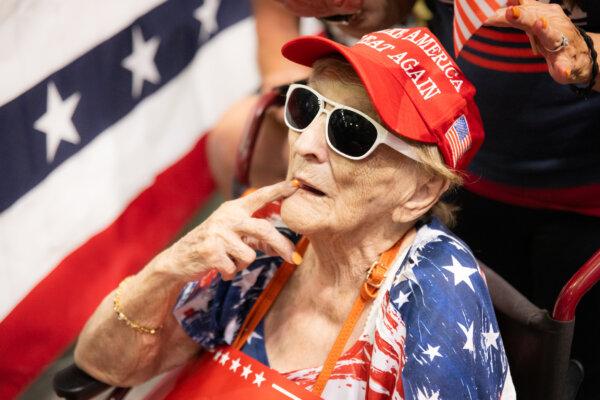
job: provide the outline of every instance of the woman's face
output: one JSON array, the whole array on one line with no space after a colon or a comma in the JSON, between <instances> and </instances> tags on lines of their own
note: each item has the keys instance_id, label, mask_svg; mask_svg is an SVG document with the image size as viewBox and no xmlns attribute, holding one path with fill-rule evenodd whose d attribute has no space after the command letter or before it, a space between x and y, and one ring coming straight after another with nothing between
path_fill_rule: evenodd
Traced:
<instances>
[{"instance_id":1,"label":"woman's face","mask_svg":"<svg viewBox=\"0 0 600 400\"><path fill-rule=\"evenodd\" d=\"M290 149L288 173L288 179L297 178L304 185L290 197L284 200L282 207L282 217L291 229L303 234L352 232L363 227L390 221L393 211L412 195L417 184L418 177L415 168L410 168L411 161L387 146L381 145L366 159L358 161L347 159L333 152L327 145L325 127L326 113L321 113L304 132L298 133L290 130L288 134ZM341 83L337 80L323 77L315 80L312 86L325 97L338 103L358 109L377 119L373 112L369 112L369 100L363 88Z\"/></svg>"}]
</instances>

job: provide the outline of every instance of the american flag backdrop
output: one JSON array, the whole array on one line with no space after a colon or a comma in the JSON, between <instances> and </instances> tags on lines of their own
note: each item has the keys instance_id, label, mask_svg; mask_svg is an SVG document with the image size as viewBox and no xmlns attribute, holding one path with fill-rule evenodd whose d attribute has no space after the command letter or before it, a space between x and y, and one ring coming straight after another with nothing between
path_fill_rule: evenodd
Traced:
<instances>
[{"instance_id":1,"label":"american flag backdrop","mask_svg":"<svg viewBox=\"0 0 600 400\"><path fill-rule=\"evenodd\" d=\"M254 61L255 47L249 0L107 0L103 1L61 0L29 1L5 0L0 8L0 74L0 224L0 399L12 399L71 343L97 304L123 277L136 271L171 240L212 191L213 185L206 163L204 134L232 101L253 91L259 83Z\"/></svg>"},{"instance_id":2,"label":"american flag backdrop","mask_svg":"<svg viewBox=\"0 0 600 400\"><path fill-rule=\"evenodd\" d=\"M446 2L454 2L454 16L453 27L454 49L456 57L462 49L464 45L469 39L485 22L497 9L507 6L507 0L440 0Z\"/></svg>"}]
</instances>

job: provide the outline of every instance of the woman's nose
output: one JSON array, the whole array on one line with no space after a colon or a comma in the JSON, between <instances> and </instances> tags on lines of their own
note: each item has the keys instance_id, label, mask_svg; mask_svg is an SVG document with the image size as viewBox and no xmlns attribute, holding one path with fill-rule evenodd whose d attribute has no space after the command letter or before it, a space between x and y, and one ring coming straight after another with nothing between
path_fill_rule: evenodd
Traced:
<instances>
[{"instance_id":1,"label":"woman's nose","mask_svg":"<svg viewBox=\"0 0 600 400\"><path fill-rule=\"evenodd\" d=\"M321 112L306 130L299 134L292 147L295 152L305 158L312 158L318 162L323 162L327 160L328 155L327 144L325 135L326 125L326 114Z\"/></svg>"}]
</instances>

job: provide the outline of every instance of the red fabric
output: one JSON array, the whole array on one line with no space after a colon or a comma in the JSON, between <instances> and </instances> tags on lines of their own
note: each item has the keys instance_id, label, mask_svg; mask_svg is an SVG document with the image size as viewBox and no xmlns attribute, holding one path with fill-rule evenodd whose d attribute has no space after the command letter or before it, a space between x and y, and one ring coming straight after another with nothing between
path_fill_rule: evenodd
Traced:
<instances>
[{"instance_id":1,"label":"red fabric","mask_svg":"<svg viewBox=\"0 0 600 400\"><path fill-rule=\"evenodd\" d=\"M478 178L469 177L465 187L470 191L481 196L506 203L530 208L568 211L591 216L600 217L600 184L596 184L572 188L546 188L542 189L522 188L505 185Z\"/></svg>"},{"instance_id":2,"label":"red fabric","mask_svg":"<svg viewBox=\"0 0 600 400\"><path fill-rule=\"evenodd\" d=\"M483 141L483 130L478 110L473 99L475 89L462 73L457 65L432 33L426 28L394 28L366 35L351 48L319 36L306 36L295 39L284 45L282 52L285 57L300 64L311 66L317 60L334 53L340 54L350 62L362 81L383 123L399 136L421 142L437 144L450 168L464 169ZM469 148L456 163L446 136L447 132L462 115L467 119L467 132L470 137Z\"/></svg>"},{"instance_id":3,"label":"red fabric","mask_svg":"<svg viewBox=\"0 0 600 400\"><path fill-rule=\"evenodd\" d=\"M26 296L0 324L0 399L11 399L19 393L74 340L85 322L102 299L126 276L136 272L148 262L154 255L166 246L213 191L214 184L209 172L205 152L206 134L191 151L157 177L153 184L141 193L110 226L87 241L68 256Z\"/></svg>"},{"instance_id":4,"label":"red fabric","mask_svg":"<svg viewBox=\"0 0 600 400\"><path fill-rule=\"evenodd\" d=\"M480 66L486 69L512 73L544 73L548 71L547 63L525 63L523 64L517 63L496 61L478 56L468 51L468 47L472 46L470 41L467 47L461 51L461 57L473 64Z\"/></svg>"},{"instance_id":5,"label":"red fabric","mask_svg":"<svg viewBox=\"0 0 600 400\"><path fill-rule=\"evenodd\" d=\"M164 400L228 400L232 399L257 400L269 400L296 399L317 400L319 397L287 379L276 371L267 367L259 362L232 347L228 346L219 349L214 353L206 353L185 371L173 390Z\"/></svg>"}]
</instances>

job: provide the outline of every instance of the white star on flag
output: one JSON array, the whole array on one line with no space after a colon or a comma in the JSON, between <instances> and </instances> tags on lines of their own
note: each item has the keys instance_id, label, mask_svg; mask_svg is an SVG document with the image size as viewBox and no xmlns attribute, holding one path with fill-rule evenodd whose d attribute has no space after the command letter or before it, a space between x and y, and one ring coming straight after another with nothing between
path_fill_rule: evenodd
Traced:
<instances>
[{"instance_id":1,"label":"white star on flag","mask_svg":"<svg viewBox=\"0 0 600 400\"><path fill-rule=\"evenodd\" d=\"M255 380L254 378L253 384L255 384L259 387L260 387L262 382L266 380L266 378L264 378L264 374L262 371L260 374L256 374L255 372Z\"/></svg>"},{"instance_id":2,"label":"white star on flag","mask_svg":"<svg viewBox=\"0 0 600 400\"><path fill-rule=\"evenodd\" d=\"M462 324L458 323L459 326L461 330L462 330L466 337L466 341L463 347L463 349L473 352L476 350L474 348L473 335L474 332L473 323L471 323L468 329L464 326Z\"/></svg>"},{"instance_id":3,"label":"white star on flag","mask_svg":"<svg viewBox=\"0 0 600 400\"><path fill-rule=\"evenodd\" d=\"M424 387L423 390L419 389L417 391L417 400L439 400L439 391L433 392L430 396L426 394L428 392L427 391Z\"/></svg>"},{"instance_id":4,"label":"white star on flag","mask_svg":"<svg viewBox=\"0 0 600 400\"><path fill-rule=\"evenodd\" d=\"M237 278L236 282L233 283L232 286L240 287L240 297L244 298L248 290L255 285L258 277L264 266L262 266L250 271L247 269L243 270L243 271Z\"/></svg>"},{"instance_id":5,"label":"white star on flag","mask_svg":"<svg viewBox=\"0 0 600 400\"><path fill-rule=\"evenodd\" d=\"M482 334L484 338L484 343L487 349L491 346L492 346L497 349L498 349L497 342L497 340L499 336L499 332L494 332L492 327L490 324L488 332L483 332Z\"/></svg>"},{"instance_id":6,"label":"white star on flag","mask_svg":"<svg viewBox=\"0 0 600 400\"><path fill-rule=\"evenodd\" d=\"M262 340L263 338L262 336L258 334L254 331L250 334L250 335L247 341L248 344L251 344L252 339L256 338L257 339Z\"/></svg>"},{"instance_id":7,"label":"white star on flag","mask_svg":"<svg viewBox=\"0 0 600 400\"><path fill-rule=\"evenodd\" d=\"M428 344L427 347L428 347L426 351L423 351L423 353L429 356L431 362L432 361L433 361L435 357L442 357L442 356L439 352L440 346L438 346L432 347L432 346Z\"/></svg>"},{"instance_id":8,"label":"white star on flag","mask_svg":"<svg viewBox=\"0 0 600 400\"><path fill-rule=\"evenodd\" d=\"M193 303L194 307L196 310L200 310L206 312L208 311L208 306L213 297L210 291L206 290L204 291L203 291L194 299Z\"/></svg>"},{"instance_id":9,"label":"white star on flag","mask_svg":"<svg viewBox=\"0 0 600 400\"><path fill-rule=\"evenodd\" d=\"M409 302L409 297L412 292L407 293L405 294L404 292L400 291L397 299L392 302L397 305L398 308L401 308L403 304Z\"/></svg>"},{"instance_id":10,"label":"white star on flag","mask_svg":"<svg viewBox=\"0 0 600 400\"><path fill-rule=\"evenodd\" d=\"M154 58L160 43L160 39L156 36L145 42L143 36L141 29L136 25L132 30L133 46L132 53L123 60L121 65L132 72L132 96L136 98L141 95L144 81L145 80L151 83L156 84L160 82L160 75L154 62Z\"/></svg>"},{"instance_id":11,"label":"white star on flag","mask_svg":"<svg viewBox=\"0 0 600 400\"><path fill-rule=\"evenodd\" d=\"M204 42L209 39L210 35L218 30L217 18L217 13L220 4L220 0L204 0L204 3L200 7L196 9L194 13L194 17L200 22L200 40Z\"/></svg>"},{"instance_id":12,"label":"white star on flag","mask_svg":"<svg viewBox=\"0 0 600 400\"><path fill-rule=\"evenodd\" d=\"M394 283L399 283L408 280L414 282L415 284L419 284L419 283L415 275L413 270L415 266L415 264L409 262L404 268L399 275L399 279Z\"/></svg>"},{"instance_id":13,"label":"white star on flag","mask_svg":"<svg viewBox=\"0 0 600 400\"><path fill-rule=\"evenodd\" d=\"M240 358L237 358L231 362L231 364L229 368L231 371L236 372L238 368L239 368L241 364L240 363Z\"/></svg>"},{"instance_id":14,"label":"white star on flag","mask_svg":"<svg viewBox=\"0 0 600 400\"><path fill-rule=\"evenodd\" d=\"M217 351L213 357L214 362L215 361L219 361L218 360L220 357L222 353L221 351Z\"/></svg>"},{"instance_id":15,"label":"white star on flag","mask_svg":"<svg viewBox=\"0 0 600 400\"><path fill-rule=\"evenodd\" d=\"M253 372L250 365L248 365L243 367L243 372L242 370L241 377L244 377L242 378L247 379L248 375Z\"/></svg>"},{"instance_id":16,"label":"white star on flag","mask_svg":"<svg viewBox=\"0 0 600 400\"><path fill-rule=\"evenodd\" d=\"M63 101L54 82L49 82L47 89L47 108L45 113L38 119L34 122L34 128L46 134L46 159L49 164L54 160L56 153L61 141L63 140L73 144L78 144L80 141L80 137L72 121L72 117L77 106L81 96L79 92L75 92Z\"/></svg>"},{"instance_id":17,"label":"white star on flag","mask_svg":"<svg viewBox=\"0 0 600 400\"><path fill-rule=\"evenodd\" d=\"M476 268L470 268L464 267L456 260L454 256L451 256L452 261L452 265L447 267L443 267L444 269L453 273L454 277L454 281L455 287L462 282L465 282L474 293L474 288L471 281L469 277L474 273L478 271Z\"/></svg>"},{"instance_id":18,"label":"white star on flag","mask_svg":"<svg viewBox=\"0 0 600 400\"><path fill-rule=\"evenodd\" d=\"M230 357L228 352L222 355L220 361L218 362L222 365L225 365L227 361L228 361Z\"/></svg>"}]
</instances>

